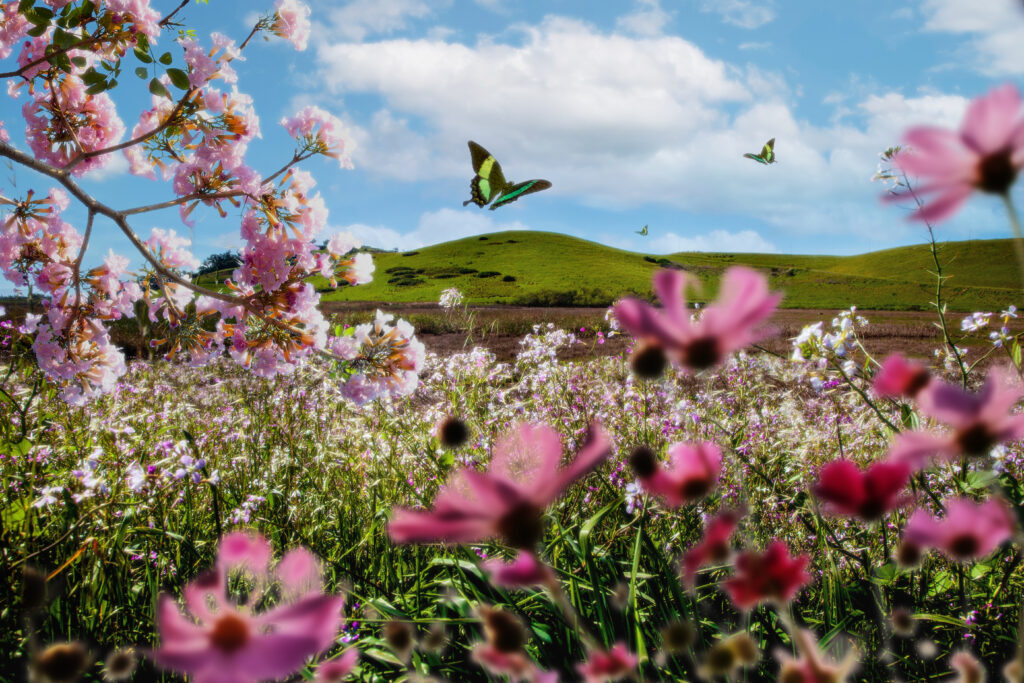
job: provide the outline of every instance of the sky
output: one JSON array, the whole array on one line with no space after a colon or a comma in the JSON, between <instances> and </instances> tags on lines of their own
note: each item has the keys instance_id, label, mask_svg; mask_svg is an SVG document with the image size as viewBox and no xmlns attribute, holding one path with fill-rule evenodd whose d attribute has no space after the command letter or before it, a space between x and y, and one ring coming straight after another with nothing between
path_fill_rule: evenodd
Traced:
<instances>
[{"instance_id":1,"label":"sky","mask_svg":"<svg viewBox=\"0 0 1024 683\"><path fill-rule=\"evenodd\" d=\"M350 230L370 246L405 250L495 230L532 229L564 233L643 253L710 251L851 254L923 242L927 236L921 224L906 220L910 208L880 202L884 187L873 180L881 151L898 142L907 126L922 124L958 127L968 101L1007 81L1021 86L1024 73L1024 4L1018 0L916 0L824 2L817 0L563 0L500 2L496 0L311 0L313 35L302 53L280 38L253 41L238 64L238 89L253 96L263 135L250 146L248 164L268 175L290 157L294 145L278 122L309 103L329 110L349 126L354 169L341 169L333 159L314 158L303 166L315 176L330 211L328 234ZM549 179L554 187L493 211L466 206L472 170L466 140L475 140L495 155L509 180ZM240 246L238 209L223 217L208 209L197 211L195 228L184 227L173 210L135 216L132 225L145 238L154 226L190 235L198 257ZM271 1L214 0L188 6L182 16L206 45L213 30L242 40ZM120 208L169 199L171 184L134 178L121 158L82 184L100 199ZM976 196L955 218L937 227L938 239L962 240L1009 236L1003 205L991 196ZM145 80L135 80L131 62L113 96L129 131L149 102ZM110 223L98 225L85 263L97 262L110 249L129 255L130 247ZM21 99L0 101L0 113L15 144L24 149ZM47 189L48 184L25 169L5 170L4 187ZM742 157L776 137L777 165L763 166ZM157 46L181 55L168 31ZM154 7L168 11L177 1L153 0ZM635 234L646 223L650 236Z\"/></svg>"}]
</instances>

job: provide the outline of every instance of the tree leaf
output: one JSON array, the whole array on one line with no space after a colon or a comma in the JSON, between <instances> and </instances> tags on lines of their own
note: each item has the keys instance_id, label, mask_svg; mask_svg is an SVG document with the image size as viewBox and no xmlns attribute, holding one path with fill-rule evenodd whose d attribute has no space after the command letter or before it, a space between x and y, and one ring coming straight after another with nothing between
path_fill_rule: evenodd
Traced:
<instances>
[{"instance_id":1,"label":"tree leaf","mask_svg":"<svg viewBox=\"0 0 1024 683\"><path fill-rule=\"evenodd\" d=\"M152 78L149 83L149 90L152 94L165 97L171 100L171 97L165 86L156 78Z\"/></svg>"},{"instance_id":2,"label":"tree leaf","mask_svg":"<svg viewBox=\"0 0 1024 683\"><path fill-rule=\"evenodd\" d=\"M169 68L166 72L172 83L176 88L183 90L188 90L190 87L189 79L187 75L183 70L176 68Z\"/></svg>"}]
</instances>

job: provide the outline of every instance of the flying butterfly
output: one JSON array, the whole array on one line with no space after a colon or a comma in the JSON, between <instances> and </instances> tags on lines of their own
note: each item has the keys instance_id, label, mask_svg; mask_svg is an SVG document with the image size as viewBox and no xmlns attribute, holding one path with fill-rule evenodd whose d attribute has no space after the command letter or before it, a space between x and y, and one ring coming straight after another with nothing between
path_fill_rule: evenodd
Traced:
<instances>
[{"instance_id":1,"label":"flying butterfly","mask_svg":"<svg viewBox=\"0 0 1024 683\"><path fill-rule=\"evenodd\" d=\"M648 234L648 225L645 224L642 229L642 230L638 231L634 231L638 234L642 236L647 236Z\"/></svg>"},{"instance_id":2,"label":"flying butterfly","mask_svg":"<svg viewBox=\"0 0 1024 683\"><path fill-rule=\"evenodd\" d=\"M751 153L746 153L742 156L766 165L774 163L777 161L774 151L775 138L771 138L763 147L760 154L756 155Z\"/></svg>"},{"instance_id":3,"label":"flying butterfly","mask_svg":"<svg viewBox=\"0 0 1024 683\"><path fill-rule=\"evenodd\" d=\"M468 141L473 167L476 174L471 181L471 199L463 202L463 206L473 203L482 208L491 202L490 211L512 202L525 195L550 188L552 185L549 181L540 179L529 180L521 183L513 183L506 180L497 161L488 151L473 141Z\"/></svg>"}]
</instances>

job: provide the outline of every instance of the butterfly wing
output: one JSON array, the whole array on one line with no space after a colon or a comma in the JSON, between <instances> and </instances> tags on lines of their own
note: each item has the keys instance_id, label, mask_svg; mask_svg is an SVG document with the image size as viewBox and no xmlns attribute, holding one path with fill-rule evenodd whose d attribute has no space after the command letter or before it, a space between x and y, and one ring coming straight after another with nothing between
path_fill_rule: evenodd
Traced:
<instances>
[{"instance_id":1,"label":"butterfly wing","mask_svg":"<svg viewBox=\"0 0 1024 683\"><path fill-rule=\"evenodd\" d=\"M642 236L647 236L648 234L648 226L646 225L644 226L643 226L642 230L636 232Z\"/></svg>"},{"instance_id":2,"label":"butterfly wing","mask_svg":"<svg viewBox=\"0 0 1024 683\"><path fill-rule=\"evenodd\" d=\"M743 156L746 158L754 160L762 164L767 164L768 162L763 158L761 156L750 153L745 153Z\"/></svg>"},{"instance_id":3,"label":"butterfly wing","mask_svg":"<svg viewBox=\"0 0 1024 683\"><path fill-rule=\"evenodd\" d=\"M761 157L765 160L765 163L775 163L774 145L775 143L775 138L771 138L764 146L761 153Z\"/></svg>"},{"instance_id":4,"label":"butterfly wing","mask_svg":"<svg viewBox=\"0 0 1024 683\"><path fill-rule=\"evenodd\" d=\"M476 176L471 180L471 199L463 202L464 206L472 202L482 208L503 192L509 186L503 175L500 165L488 151L473 141L469 141L468 145L471 153L471 159Z\"/></svg>"},{"instance_id":5,"label":"butterfly wing","mask_svg":"<svg viewBox=\"0 0 1024 683\"><path fill-rule=\"evenodd\" d=\"M534 179L506 187L502 193L493 203L490 207L491 210L512 202L525 195L541 191L550 188L552 185L549 181L541 179Z\"/></svg>"}]
</instances>

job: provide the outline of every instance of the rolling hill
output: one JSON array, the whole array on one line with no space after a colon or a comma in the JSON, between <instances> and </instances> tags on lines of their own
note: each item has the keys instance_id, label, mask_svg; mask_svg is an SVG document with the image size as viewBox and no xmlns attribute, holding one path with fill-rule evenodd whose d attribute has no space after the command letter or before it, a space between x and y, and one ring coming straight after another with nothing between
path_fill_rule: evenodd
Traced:
<instances>
[{"instance_id":1,"label":"rolling hill","mask_svg":"<svg viewBox=\"0 0 1024 683\"><path fill-rule=\"evenodd\" d=\"M458 287L471 303L537 305L605 305L626 294L651 297L651 274L660 267L680 267L697 276L703 289L691 297L698 302L712 298L721 273L730 265L748 265L768 274L773 289L785 291L784 308L841 308L853 305L866 309L921 310L929 307L935 292L932 257L926 244L845 257L767 254L678 253L667 256L654 256L624 251L566 235L536 231L509 231L451 241L413 251L374 253L376 268L372 284L330 291L325 280L313 280L328 301L432 302L448 287ZM946 275L945 296L952 311L995 310L1022 303L1018 271L1009 239L940 243L939 254Z\"/></svg>"}]
</instances>

